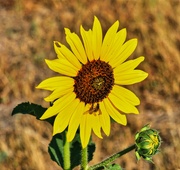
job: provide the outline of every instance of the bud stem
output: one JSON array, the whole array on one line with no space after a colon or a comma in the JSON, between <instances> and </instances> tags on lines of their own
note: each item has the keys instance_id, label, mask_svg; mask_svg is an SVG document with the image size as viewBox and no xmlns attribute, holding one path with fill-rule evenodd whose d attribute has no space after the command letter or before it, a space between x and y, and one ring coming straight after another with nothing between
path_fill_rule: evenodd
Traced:
<instances>
[{"instance_id":1,"label":"bud stem","mask_svg":"<svg viewBox=\"0 0 180 170\"><path fill-rule=\"evenodd\" d=\"M125 149L124 150L117 153L109 157L103 161L99 163L88 168L88 170L95 170L101 167L104 167L110 163L116 160L116 159L129 152L136 148L136 145L135 144Z\"/></svg>"}]
</instances>

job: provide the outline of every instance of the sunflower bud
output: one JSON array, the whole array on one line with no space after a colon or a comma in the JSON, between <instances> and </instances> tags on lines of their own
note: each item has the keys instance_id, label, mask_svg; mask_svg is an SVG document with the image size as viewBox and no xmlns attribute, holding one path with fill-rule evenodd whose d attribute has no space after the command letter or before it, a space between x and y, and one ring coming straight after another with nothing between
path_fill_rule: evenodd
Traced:
<instances>
[{"instance_id":1,"label":"sunflower bud","mask_svg":"<svg viewBox=\"0 0 180 170\"><path fill-rule=\"evenodd\" d=\"M150 129L150 127L149 125L145 125L135 136L135 140L136 148L135 152L137 160L140 160L140 157L142 157L146 160L152 162L152 156L158 153L159 151L158 147L159 148L161 143L161 139L158 131L154 129Z\"/></svg>"}]
</instances>

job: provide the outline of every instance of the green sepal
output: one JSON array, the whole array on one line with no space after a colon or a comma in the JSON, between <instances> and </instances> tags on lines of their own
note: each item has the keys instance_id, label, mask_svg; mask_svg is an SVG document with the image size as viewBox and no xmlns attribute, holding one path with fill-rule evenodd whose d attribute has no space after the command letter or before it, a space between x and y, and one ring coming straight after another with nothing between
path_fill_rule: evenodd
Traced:
<instances>
[{"instance_id":1,"label":"green sepal","mask_svg":"<svg viewBox=\"0 0 180 170\"><path fill-rule=\"evenodd\" d=\"M44 113L47 109L48 108L45 108L40 105L35 104L33 103L26 102L19 104L13 109L12 114L12 115L19 114L19 113L22 114L29 114L36 117L36 119L40 120L40 118ZM46 121L50 123L52 125L53 125L55 117L53 117L43 120Z\"/></svg>"},{"instance_id":2,"label":"green sepal","mask_svg":"<svg viewBox=\"0 0 180 170\"><path fill-rule=\"evenodd\" d=\"M63 145L64 147L63 138L62 140L64 131L63 133L59 134L57 134L53 136L48 148L48 151L52 160L56 162L57 164L63 168L64 168L63 161ZM78 132L75 137L71 143L70 146L70 151L71 157L70 155L71 165L71 169L72 169L77 166L81 164L81 148L82 150L80 139ZM94 151L95 151L95 144L91 141L90 141L87 147L88 147L88 162L92 160Z\"/></svg>"}]
</instances>

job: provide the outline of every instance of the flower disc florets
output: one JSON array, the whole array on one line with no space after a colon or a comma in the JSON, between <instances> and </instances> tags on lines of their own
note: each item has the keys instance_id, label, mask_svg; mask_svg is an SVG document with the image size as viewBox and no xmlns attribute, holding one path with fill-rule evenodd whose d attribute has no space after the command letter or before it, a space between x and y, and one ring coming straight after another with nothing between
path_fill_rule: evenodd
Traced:
<instances>
[{"instance_id":1,"label":"flower disc florets","mask_svg":"<svg viewBox=\"0 0 180 170\"><path fill-rule=\"evenodd\" d=\"M96 103L103 100L109 93L114 83L113 69L112 68L109 64L103 61L99 60L93 60L93 61L86 63L88 64L83 65L81 70L80 70L75 78L74 91L79 99L87 104L87 103L91 104Z\"/></svg>"}]
</instances>

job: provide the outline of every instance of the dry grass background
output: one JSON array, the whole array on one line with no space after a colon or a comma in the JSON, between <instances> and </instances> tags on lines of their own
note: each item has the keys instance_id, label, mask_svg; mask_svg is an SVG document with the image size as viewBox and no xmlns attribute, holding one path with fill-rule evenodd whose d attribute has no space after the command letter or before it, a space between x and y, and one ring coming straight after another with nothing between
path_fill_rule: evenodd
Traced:
<instances>
[{"instance_id":1,"label":"dry grass background","mask_svg":"<svg viewBox=\"0 0 180 170\"><path fill-rule=\"evenodd\" d=\"M97 144L97 148L92 163L96 163L109 155L130 145L134 142L134 134L145 124L150 123L152 127L160 131L163 142L161 148L161 153L154 157L155 164L150 164L142 160L137 163L133 152L129 153L116 161L121 164L124 169L131 170L176 170L180 169L180 106L180 43L180 0L174 0L90 0L92 1L84 0L27 0L0 0L0 108L0 170L55 170L60 169L55 163L51 161L47 152L48 143L50 142L52 129L47 123L37 121L33 116L17 115L13 117L10 115L13 108L19 103L26 101L42 104L44 107L49 105L42 100L48 93L44 91L35 90L35 86L44 79L55 74L46 67L44 60L45 58L52 59L56 58L53 48L53 41L56 40L65 43L64 27L68 27L73 31L79 33L79 27L82 23L85 28L90 28L92 25L94 14L100 19L105 32L115 20L119 20L122 28L126 27L128 32L128 39L137 37L139 41L138 46L135 52L130 58L134 58L144 54L147 60L139 67L149 73L149 77L144 82L129 87L140 97L141 101L139 108L141 114L137 116L132 115L128 115L128 124L126 127L116 124L112 124L111 135L103 140L93 137Z\"/></svg>"}]
</instances>

